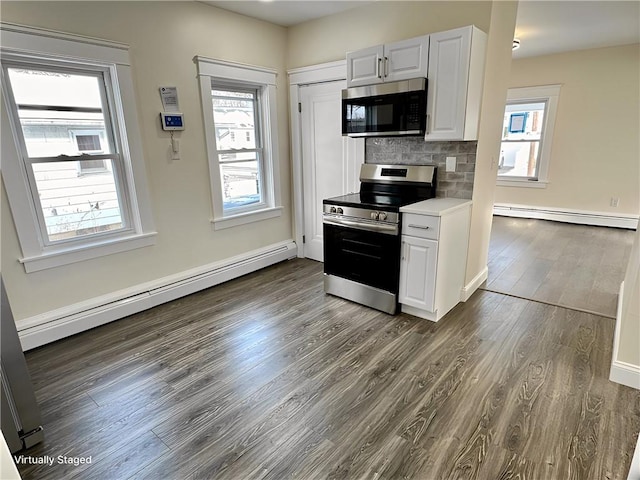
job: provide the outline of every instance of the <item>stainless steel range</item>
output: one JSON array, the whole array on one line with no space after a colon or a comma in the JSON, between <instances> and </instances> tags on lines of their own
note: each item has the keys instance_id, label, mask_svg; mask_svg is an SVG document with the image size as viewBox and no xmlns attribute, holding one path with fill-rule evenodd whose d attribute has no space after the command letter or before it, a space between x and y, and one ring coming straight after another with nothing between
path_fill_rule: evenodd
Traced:
<instances>
[{"instance_id":1,"label":"stainless steel range","mask_svg":"<svg viewBox=\"0 0 640 480\"><path fill-rule=\"evenodd\" d=\"M398 297L401 238L401 220L400 207L434 197L436 189L436 166L382 165L363 164L360 173L360 192L323 200L324 272L324 284L325 292L393 314L398 311Z\"/></svg>"}]
</instances>

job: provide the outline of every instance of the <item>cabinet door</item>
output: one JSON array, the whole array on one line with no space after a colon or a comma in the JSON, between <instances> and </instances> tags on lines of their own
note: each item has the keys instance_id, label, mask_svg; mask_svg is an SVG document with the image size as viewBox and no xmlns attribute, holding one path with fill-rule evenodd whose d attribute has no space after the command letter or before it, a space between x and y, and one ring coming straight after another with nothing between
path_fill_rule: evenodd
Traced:
<instances>
[{"instance_id":1,"label":"cabinet door","mask_svg":"<svg viewBox=\"0 0 640 480\"><path fill-rule=\"evenodd\" d=\"M347 62L347 87L351 87L379 83L383 83L383 45L376 46L352 52L348 52L346 56Z\"/></svg>"},{"instance_id":2,"label":"cabinet door","mask_svg":"<svg viewBox=\"0 0 640 480\"><path fill-rule=\"evenodd\" d=\"M422 77L427 77L429 36L424 36L384 45L384 81L394 81L410 79Z\"/></svg>"},{"instance_id":3,"label":"cabinet door","mask_svg":"<svg viewBox=\"0 0 640 480\"><path fill-rule=\"evenodd\" d=\"M435 288L438 241L406 236L402 236L402 249L399 298L400 303L422 309L431 312L435 311Z\"/></svg>"},{"instance_id":4,"label":"cabinet door","mask_svg":"<svg viewBox=\"0 0 640 480\"><path fill-rule=\"evenodd\" d=\"M427 101L427 127L426 140L464 140L464 131L471 46L472 27L464 27L454 30L432 34L430 38Z\"/></svg>"}]
</instances>

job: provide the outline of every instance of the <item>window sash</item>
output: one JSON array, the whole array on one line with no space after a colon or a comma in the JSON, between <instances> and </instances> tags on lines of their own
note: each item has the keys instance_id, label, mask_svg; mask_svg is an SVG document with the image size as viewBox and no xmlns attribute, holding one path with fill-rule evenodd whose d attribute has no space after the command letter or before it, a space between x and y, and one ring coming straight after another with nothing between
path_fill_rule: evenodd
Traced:
<instances>
[{"instance_id":1,"label":"window sash","mask_svg":"<svg viewBox=\"0 0 640 480\"><path fill-rule=\"evenodd\" d=\"M117 119L113 114L114 96L110 69L106 67L84 65L80 66L68 65L63 61L31 59L2 61L3 82L5 87L8 111L14 122L16 142L24 165L32 204L35 213L40 242L44 248L61 245L79 244L117 237L130 233L133 229L131 218L131 209L122 156L120 154L120 140ZM110 152L109 154L95 154L86 151L79 155L59 155L51 157L31 157L28 152L24 130L9 75L9 69L21 69L35 71L62 73L96 77L98 81L106 141ZM93 233L72 238L52 240L48 232L33 165L39 163L94 160L112 160L115 187L122 221L122 227L111 231ZM27 110L41 107L45 110L68 111L79 111L96 110L92 108L56 106L27 105Z\"/></svg>"},{"instance_id":2,"label":"window sash","mask_svg":"<svg viewBox=\"0 0 640 480\"><path fill-rule=\"evenodd\" d=\"M67 66L51 60L24 60L3 62L3 73L10 99L10 110L16 121L16 126L19 131L20 146L23 153L27 152L21 120L18 112L20 107L15 103L13 89L9 77L8 70L12 68L64 74L72 74L95 77L98 81L102 109L98 111L103 115L106 140L110 152L119 152L117 145L121 142L117 136L116 119L112 112L113 98L111 73L109 68L96 66L91 69L89 65L75 66L77 65ZM88 107L27 105L28 110L42 106L41 110L90 113L98 113L95 108Z\"/></svg>"},{"instance_id":3,"label":"window sash","mask_svg":"<svg viewBox=\"0 0 640 480\"><path fill-rule=\"evenodd\" d=\"M211 99L213 104L216 99L243 101L252 103L254 124L252 129L247 132L253 131L255 148L220 149L216 142L215 155L220 173L221 190L225 192L223 166L231 163L240 163L257 162L257 176L259 201L245 205L234 207L224 206L224 193L222 199L222 208L223 214L237 214L263 208L267 205L266 195L264 153L263 143L262 114L261 89L231 85L211 80ZM242 153L254 153L256 158L236 159L222 159L221 156L227 154L240 154ZM227 95L215 95L213 91L225 91L251 94L253 98L238 97ZM216 107L214 104L212 112L214 131L214 137L216 125L214 112ZM233 135L237 141L239 135Z\"/></svg>"},{"instance_id":4,"label":"window sash","mask_svg":"<svg viewBox=\"0 0 640 480\"><path fill-rule=\"evenodd\" d=\"M507 114L510 106L524 106L539 103L544 103L542 126L540 130L540 134L538 138L522 139L502 139L501 144L538 143L538 147L536 152L535 165L535 170L532 176L524 175L510 175L498 172L498 179L508 180L512 179L517 180L525 180L537 181L540 175L541 161L541 157L543 149L543 144L547 122L547 118L549 109L548 99L542 98L540 99L526 99L507 101L506 105L505 114Z\"/></svg>"}]
</instances>

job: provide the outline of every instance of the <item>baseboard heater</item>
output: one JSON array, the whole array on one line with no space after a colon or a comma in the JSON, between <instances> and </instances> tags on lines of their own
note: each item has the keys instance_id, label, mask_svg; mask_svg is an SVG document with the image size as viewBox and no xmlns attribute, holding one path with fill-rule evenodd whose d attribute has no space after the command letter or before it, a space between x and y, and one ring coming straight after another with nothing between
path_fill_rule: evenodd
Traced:
<instances>
[{"instance_id":1,"label":"baseboard heater","mask_svg":"<svg viewBox=\"0 0 640 480\"><path fill-rule=\"evenodd\" d=\"M523 205L496 204L493 208L493 215L506 216L521 218L528 218L539 219L586 225L601 226L630 229L637 229L638 223L638 215L617 215L600 212L594 212L574 210L564 210L548 208L542 208Z\"/></svg>"},{"instance_id":2,"label":"baseboard heater","mask_svg":"<svg viewBox=\"0 0 640 480\"><path fill-rule=\"evenodd\" d=\"M297 247L293 241L288 241L219 262L154 281L74 305L22 320L16 321L23 350L29 350L74 334L105 324L222 283L297 256Z\"/></svg>"}]
</instances>

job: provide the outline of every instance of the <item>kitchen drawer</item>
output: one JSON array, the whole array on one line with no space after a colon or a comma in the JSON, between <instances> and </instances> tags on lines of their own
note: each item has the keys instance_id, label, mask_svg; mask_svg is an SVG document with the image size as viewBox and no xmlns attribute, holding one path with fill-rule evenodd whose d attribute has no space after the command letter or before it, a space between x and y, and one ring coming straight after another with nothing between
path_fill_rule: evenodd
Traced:
<instances>
[{"instance_id":1,"label":"kitchen drawer","mask_svg":"<svg viewBox=\"0 0 640 480\"><path fill-rule=\"evenodd\" d=\"M438 240L440 223L440 217L436 216L413 214L404 213L403 216L402 234L422 238Z\"/></svg>"}]
</instances>

